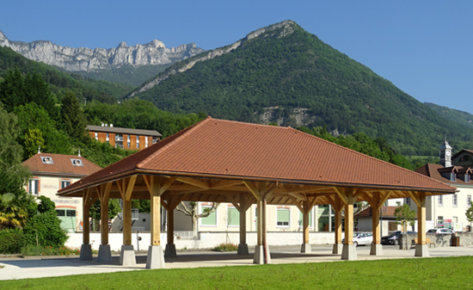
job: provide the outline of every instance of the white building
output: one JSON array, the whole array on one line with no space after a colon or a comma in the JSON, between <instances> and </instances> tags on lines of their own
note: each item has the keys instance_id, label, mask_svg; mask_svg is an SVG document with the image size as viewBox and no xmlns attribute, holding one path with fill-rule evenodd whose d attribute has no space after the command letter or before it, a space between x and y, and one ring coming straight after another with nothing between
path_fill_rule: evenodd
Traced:
<instances>
[{"instance_id":1,"label":"white building","mask_svg":"<svg viewBox=\"0 0 473 290\"><path fill-rule=\"evenodd\" d=\"M62 189L82 178L102 168L81 156L44 153L38 153L21 164L30 170L32 175L25 187L26 191L36 197L43 196L49 197L55 204L58 215L62 222L61 226L68 231L80 231L82 223L82 198L65 198L57 196L58 190Z\"/></svg>"},{"instance_id":2,"label":"white building","mask_svg":"<svg viewBox=\"0 0 473 290\"><path fill-rule=\"evenodd\" d=\"M441 146L440 157L441 161L440 164L426 164L415 171L441 181L457 188L458 190L454 195L445 195L426 197L426 219L431 221L435 227L439 227L450 228L456 231L467 230L471 224L467 219L465 213L467 209L471 206L473 194L473 182L471 179L473 173L473 169L470 167L473 160L473 151L469 150L463 150L452 156L452 147L446 142ZM415 204L411 206L415 209ZM405 202L409 202L408 198Z\"/></svg>"}]
</instances>

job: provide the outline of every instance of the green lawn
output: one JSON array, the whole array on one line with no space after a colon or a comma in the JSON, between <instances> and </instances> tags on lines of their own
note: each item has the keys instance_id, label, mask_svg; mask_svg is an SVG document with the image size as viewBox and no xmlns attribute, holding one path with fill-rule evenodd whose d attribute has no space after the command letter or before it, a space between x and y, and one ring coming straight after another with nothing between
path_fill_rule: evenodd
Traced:
<instances>
[{"instance_id":1,"label":"green lawn","mask_svg":"<svg viewBox=\"0 0 473 290\"><path fill-rule=\"evenodd\" d=\"M325 289L455 289L473 289L473 257L451 257L445 258L406 259L320 263L276 265L246 266L211 268L151 270L88 275L81 275L52 278L29 279L4 281L0 282L0 289Z\"/></svg>"}]
</instances>

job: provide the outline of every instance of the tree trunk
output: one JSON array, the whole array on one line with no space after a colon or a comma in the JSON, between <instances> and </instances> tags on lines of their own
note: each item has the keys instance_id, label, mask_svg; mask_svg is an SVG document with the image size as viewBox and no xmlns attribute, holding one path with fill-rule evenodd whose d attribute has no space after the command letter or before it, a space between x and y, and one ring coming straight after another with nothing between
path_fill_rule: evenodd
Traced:
<instances>
[{"instance_id":1,"label":"tree trunk","mask_svg":"<svg viewBox=\"0 0 473 290\"><path fill-rule=\"evenodd\" d=\"M198 217L194 215L195 216L192 216L193 232L193 239L198 239L198 231L197 227Z\"/></svg>"}]
</instances>

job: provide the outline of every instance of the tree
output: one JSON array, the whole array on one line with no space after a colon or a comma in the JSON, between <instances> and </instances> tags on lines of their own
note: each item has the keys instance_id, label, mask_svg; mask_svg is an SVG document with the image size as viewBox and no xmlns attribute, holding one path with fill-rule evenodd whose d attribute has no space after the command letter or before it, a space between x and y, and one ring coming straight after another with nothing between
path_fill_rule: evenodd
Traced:
<instances>
[{"instance_id":1,"label":"tree","mask_svg":"<svg viewBox=\"0 0 473 290\"><path fill-rule=\"evenodd\" d=\"M39 148L43 148L44 150L44 138L43 138L41 130L34 128L32 129L28 129L24 137L25 141L24 144L25 154L25 158L29 158L37 153L37 152Z\"/></svg>"},{"instance_id":2,"label":"tree","mask_svg":"<svg viewBox=\"0 0 473 290\"><path fill-rule=\"evenodd\" d=\"M465 214L466 214L467 220L471 223L473 223L473 202L467 210Z\"/></svg>"},{"instance_id":3,"label":"tree","mask_svg":"<svg viewBox=\"0 0 473 290\"><path fill-rule=\"evenodd\" d=\"M195 240L198 237L197 226L198 219L204 217L208 217L211 213L215 212L219 205L219 203L212 203L212 205L213 206L204 208L200 214L198 211L198 207L196 202L182 202L175 208L179 211L192 218L193 230L193 236Z\"/></svg>"},{"instance_id":4,"label":"tree","mask_svg":"<svg viewBox=\"0 0 473 290\"><path fill-rule=\"evenodd\" d=\"M65 241L67 240L67 236L65 232L60 226L61 222L55 210L55 204L48 198L44 196L39 196L40 203L38 206L38 213L30 219L24 228L25 241L27 245L41 246L46 247L46 246L57 247L63 246Z\"/></svg>"},{"instance_id":5,"label":"tree","mask_svg":"<svg viewBox=\"0 0 473 290\"><path fill-rule=\"evenodd\" d=\"M402 225L402 232L407 232L407 226L410 225L414 225L415 215L415 211L411 209L409 205L408 204L404 204L401 206L396 207L394 214L398 223Z\"/></svg>"},{"instance_id":6,"label":"tree","mask_svg":"<svg viewBox=\"0 0 473 290\"><path fill-rule=\"evenodd\" d=\"M80 140L85 136L86 120L85 116L80 106L79 101L76 96L71 93L73 92L67 92L62 101L61 117L63 122L63 126L66 133L71 137Z\"/></svg>"},{"instance_id":7,"label":"tree","mask_svg":"<svg viewBox=\"0 0 473 290\"><path fill-rule=\"evenodd\" d=\"M24 226L34 205L31 196L26 193L23 186L28 179L30 174L26 168L21 165L23 151L20 145L17 141L18 133L18 127L16 117L12 114L6 112L0 105L0 198L0 228L20 228Z\"/></svg>"}]
</instances>

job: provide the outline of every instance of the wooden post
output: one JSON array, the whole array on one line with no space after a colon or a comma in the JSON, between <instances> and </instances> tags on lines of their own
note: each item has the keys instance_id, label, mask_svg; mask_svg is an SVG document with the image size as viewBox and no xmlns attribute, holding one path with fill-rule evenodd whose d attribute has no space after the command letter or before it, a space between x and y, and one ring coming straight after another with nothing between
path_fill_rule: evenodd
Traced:
<instances>
[{"instance_id":1,"label":"wooden post","mask_svg":"<svg viewBox=\"0 0 473 290\"><path fill-rule=\"evenodd\" d=\"M167 244L174 244L174 209L167 209Z\"/></svg>"},{"instance_id":2,"label":"wooden post","mask_svg":"<svg viewBox=\"0 0 473 290\"><path fill-rule=\"evenodd\" d=\"M83 244L90 244L90 216L89 212L90 208L90 204L89 204L87 199L85 197L83 200Z\"/></svg>"},{"instance_id":3,"label":"wooden post","mask_svg":"<svg viewBox=\"0 0 473 290\"><path fill-rule=\"evenodd\" d=\"M342 244L342 212L341 208L337 208L336 210L335 208L335 244Z\"/></svg>"},{"instance_id":4,"label":"wooden post","mask_svg":"<svg viewBox=\"0 0 473 290\"><path fill-rule=\"evenodd\" d=\"M131 241L132 237L132 227L131 222L132 224L131 215L131 200L123 199L123 245L132 245Z\"/></svg>"},{"instance_id":5,"label":"wooden post","mask_svg":"<svg viewBox=\"0 0 473 290\"><path fill-rule=\"evenodd\" d=\"M342 259L347 260L356 260L357 258L356 248L353 243L354 225L353 218L354 220L353 212L354 214L353 204L354 206L354 194L353 189L345 189L342 195L345 201L345 235L343 248L342 253Z\"/></svg>"},{"instance_id":6,"label":"wooden post","mask_svg":"<svg viewBox=\"0 0 473 290\"><path fill-rule=\"evenodd\" d=\"M98 195L100 201L101 207L101 224L100 228L101 232L101 245L99 246L98 259L100 262L107 263L111 261L111 253L108 237L109 239L109 234L108 221L109 217L108 213L109 207L108 205L109 201L109 197L112 183L108 183L105 185L100 185Z\"/></svg>"},{"instance_id":7,"label":"wooden post","mask_svg":"<svg viewBox=\"0 0 473 290\"><path fill-rule=\"evenodd\" d=\"M416 248L415 256L420 257L428 257L429 255L428 247L426 239L426 204L425 206L426 194L423 192L417 192L417 209L418 231L418 236L417 238L418 242Z\"/></svg>"},{"instance_id":8,"label":"wooden post","mask_svg":"<svg viewBox=\"0 0 473 290\"><path fill-rule=\"evenodd\" d=\"M92 251L90 243L90 228L89 217L90 219L89 211L91 204L96 201L92 196L91 189L86 189L83 193L82 207L83 213L83 244L81 245L80 256L80 260L92 260Z\"/></svg>"},{"instance_id":9,"label":"wooden post","mask_svg":"<svg viewBox=\"0 0 473 290\"><path fill-rule=\"evenodd\" d=\"M306 201L304 201L303 219L303 240L304 244L309 244L309 215L310 209L308 209L308 202Z\"/></svg>"},{"instance_id":10,"label":"wooden post","mask_svg":"<svg viewBox=\"0 0 473 290\"><path fill-rule=\"evenodd\" d=\"M261 199L262 200L258 200L257 207L258 216L257 219L257 245L259 246L263 246L263 215L264 217L263 208L263 200Z\"/></svg>"},{"instance_id":11,"label":"wooden post","mask_svg":"<svg viewBox=\"0 0 473 290\"><path fill-rule=\"evenodd\" d=\"M151 245L155 246L159 246L161 245L160 236L161 233L160 228L160 217L161 201L161 197L159 196L154 195L150 197L151 199L150 203L151 217L151 235L152 233L151 241Z\"/></svg>"},{"instance_id":12,"label":"wooden post","mask_svg":"<svg viewBox=\"0 0 473 290\"><path fill-rule=\"evenodd\" d=\"M247 210L251 205L251 203L245 198L244 194L240 194L239 204L233 203L236 209L237 208L239 212L239 227L240 233L239 231L240 241L238 247L238 252L237 250L238 255L247 255L249 254L248 247L246 241L246 214Z\"/></svg>"},{"instance_id":13,"label":"wooden post","mask_svg":"<svg viewBox=\"0 0 473 290\"><path fill-rule=\"evenodd\" d=\"M109 238L108 231L108 213L109 209L108 202L108 198L107 200L101 203L101 244L104 245L108 244L108 236Z\"/></svg>"}]
</instances>

